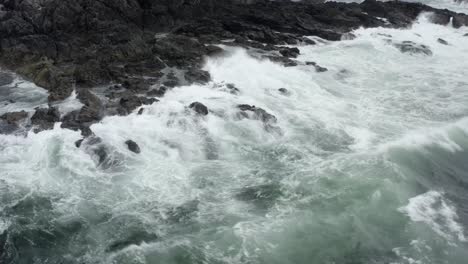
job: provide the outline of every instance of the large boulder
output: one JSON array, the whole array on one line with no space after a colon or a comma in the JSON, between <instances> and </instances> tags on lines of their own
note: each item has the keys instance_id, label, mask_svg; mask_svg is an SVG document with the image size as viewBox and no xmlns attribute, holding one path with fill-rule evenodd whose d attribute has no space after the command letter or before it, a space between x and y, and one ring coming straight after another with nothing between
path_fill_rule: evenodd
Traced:
<instances>
[{"instance_id":1,"label":"large boulder","mask_svg":"<svg viewBox=\"0 0 468 264\"><path fill-rule=\"evenodd\" d=\"M60 113L58 109L54 107L51 107L47 108L38 108L35 112L31 118L31 123L34 127L34 132L37 133L42 131L47 130L53 129L55 123L60 121Z\"/></svg>"}]
</instances>

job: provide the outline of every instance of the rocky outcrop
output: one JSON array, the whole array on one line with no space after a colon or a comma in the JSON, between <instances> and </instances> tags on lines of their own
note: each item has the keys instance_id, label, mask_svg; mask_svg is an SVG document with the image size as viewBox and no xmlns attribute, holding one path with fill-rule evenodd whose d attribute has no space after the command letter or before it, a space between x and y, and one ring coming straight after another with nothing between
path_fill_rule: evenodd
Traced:
<instances>
[{"instance_id":1,"label":"rocky outcrop","mask_svg":"<svg viewBox=\"0 0 468 264\"><path fill-rule=\"evenodd\" d=\"M14 112L6 113L0 116L0 134L8 134L12 133L20 128L20 126L21 122L28 118L28 113L24 111L20 111L18 112Z\"/></svg>"},{"instance_id":2,"label":"rocky outcrop","mask_svg":"<svg viewBox=\"0 0 468 264\"><path fill-rule=\"evenodd\" d=\"M207 107L203 104L199 102L194 102L190 104L189 107L191 109L196 113L200 115L204 116L208 115L209 111Z\"/></svg>"},{"instance_id":3,"label":"rocky outcrop","mask_svg":"<svg viewBox=\"0 0 468 264\"><path fill-rule=\"evenodd\" d=\"M53 107L48 107L50 108L42 108L36 109L35 113L34 114L31 118L31 124L33 125L35 134L36 133L41 132L41 131L53 129L55 123L60 121L60 114L57 108Z\"/></svg>"},{"instance_id":4,"label":"rocky outcrop","mask_svg":"<svg viewBox=\"0 0 468 264\"><path fill-rule=\"evenodd\" d=\"M393 1L382 2L374 0L367 0L361 3L342 3L313 0L299 2L258 0L254 1L234 0L97 0L0 0L0 65L20 74L49 91L49 102L59 101L68 97L75 90L84 96L78 98L84 105L81 109L68 113L62 119L58 113L47 115L41 112L35 118L35 126L41 129L51 128L50 122L62 121L62 127L83 131L84 136L91 134L89 126L108 114L127 115L142 105L154 103L143 95L161 97L169 89L176 86L197 83L203 84L210 81L209 73L201 69L205 56L217 56L223 52L219 44L240 46L263 51L261 57L291 67L298 65L293 59L299 55L299 50L285 45L316 43L305 37L311 35L334 41L348 38L348 32L359 27L407 27L422 12L433 12L433 22L447 25L451 20L455 28L468 24L468 16L445 10L438 10L422 4ZM111 101L98 103L83 91L96 86L109 86L105 94ZM11 76L0 73L0 86L13 82ZM403 43L398 47L404 52L414 50L414 45ZM327 69L314 64L319 73Z\"/></svg>"}]
</instances>

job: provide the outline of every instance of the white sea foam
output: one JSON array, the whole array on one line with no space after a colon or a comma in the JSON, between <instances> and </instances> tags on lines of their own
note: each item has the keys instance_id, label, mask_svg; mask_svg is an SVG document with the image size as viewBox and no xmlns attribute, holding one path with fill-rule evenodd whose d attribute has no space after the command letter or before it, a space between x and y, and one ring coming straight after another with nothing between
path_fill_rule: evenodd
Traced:
<instances>
[{"instance_id":1,"label":"white sea foam","mask_svg":"<svg viewBox=\"0 0 468 264\"><path fill-rule=\"evenodd\" d=\"M318 263L326 256L333 262L353 254L342 250L356 248L356 243L370 241L363 248L379 247L372 254L410 245L410 240L401 246L401 239L417 240L421 235L419 228L405 229L410 220L396 210L402 198L411 193L414 182L410 175L404 180L396 174L399 164L392 164L381 154L396 146L418 150L435 143L457 154L467 149L468 83L463 69L467 69L468 53L464 28L460 29L430 24L424 15L412 28L403 30L378 28L355 30L356 39L339 42L323 41L313 46L301 46L300 62L314 61L330 71L318 74L314 68L303 64L297 67L286 68L266 60L257 60L242 48L230 48L227 56L208 59L205 66L214 80L206 85L193 85L173 88L159 102L145 108L142 115L116 116L108 117L91 127L108 153L109 163L99 166L92 146L75 147L74 142L81 138L80 133L60 128L59 124L52 130L21 137L0 135L0 180L6 185L13 204L28 195L34 194L52 200L54 212L64 218L80 219L93 224L75 239L87 238L74 245L80 256L91 238L99 246L80 260L99 262L103 259L119 263L117 253L108 254L105 249L111 241L125 236L123 229L138 226L161 237L160 241L131 247L121 255L140 260L142 254L151 259L169 255L175 251L232 263L303 263L304 259ZM453 244L465 240L453 206L440 192L431 192L414 198L401 210L413 220L424 223ZM280 131L266 129L260 120L239 119L237 104L250 104L264 109L277 117ZM279 184L280 199L237 198L244 188L266 184ZM403 54L392 43L408 40L430 46L434 56ZM171 219L171 211L195 199L199 202L198 210L185 222ZM198 116L187 106L198 100L210 109L209 116ZM67 112L80 106L73 95L61 105L62 112ZM464 255L463 244L456 251L442 243L430 244L441 251ZM138 143L142 152L138 155L129 151L124 142L129 139ZM240 89L238 95L229 92L228 82ZM404 256L408 261L420 259L410 251ZM438 37L449 41L448 46L438 43ZM279 93L278 88L287 88L290 94ZM33 102L26 107L35 108L39 103ZM55 214L42 216L51 221ZM29 87L34 95L34 86L23 84Z\"/></svg>"},{"instance_id":2,"label":"white sea foam","mask_svg":"<svg viewBox=\"0 0 468 264\"><path fill-rule=\"evenodd\" d=\"M456 212L456 208L445 199L442 193L435 191L430 191L428 192L409 199L408 205L399 209L402 212L406 213L412 221L425 223L427 225L439 235L451 241L456 241L456 240L465 242L466 240L463 227L458 222L458 216Z\"/></svg>"},{"instance_id":3,"label":"white sea foam","mask_svg":"<svg viewBox=\"0 0 468 264\"><path fill-rule=\"evenodd\" d=\"M463 0L404 0L407 2L412 2L421 3L437 8L444 9L448 9L455 12L462 13L468 13L468 2L467 2ZM328 1L345 2L349 3L353 2L357 2L359 3L364 1L362 0L326 0ZM389 0L380 0L383 1L391 1Z\"/></svg>"}]
</instances>

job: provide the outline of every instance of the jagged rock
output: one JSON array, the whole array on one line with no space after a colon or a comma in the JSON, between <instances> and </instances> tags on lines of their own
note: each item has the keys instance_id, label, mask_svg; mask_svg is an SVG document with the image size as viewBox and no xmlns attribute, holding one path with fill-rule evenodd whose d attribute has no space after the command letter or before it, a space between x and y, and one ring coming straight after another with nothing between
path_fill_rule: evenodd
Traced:
<instances>
[{"instance_id":1,"label":"jagged rock","mask_svg":"<svg viewBox=\"0 0 468 264\"><path fill-rule=\"evenodd\" d=\"M205 56L208 51L212 51L212 48L207 49L207 47L201 43L196 39L185 36L169 34L156 39L153 47L152 52L160 55L160 58L164 60L169 67L184 67L187 65L198 65L202 63L203 56Z\"/></svg>"},{"instance_id":2,"label":"jagged rock","mask_svg":"<svg viewBox=\"0 0 468 264\"><path fill-rule=\"evenodd\" d=\"M444 45L448 45L448 42L445 40L440 38L439 37L437 41L439 41L437 42Z\"/></svg>"},{"instance_id":3,"label":"jagged rock","mask_svg":"<svg viewBox=\"0 0 468 264\"><path fill-rule=\"evenodd\" d=\"M418 44L411 41L404 41L401 43L397 43L393 45L396 47L403 53L417 54L432 55L432 52L428 46L422 44Z\"/></svg>"},{"instance_id":4,"label":"jagged rock","mask_svg":"<svg viewBox=\"0 0 468 264\"><path fill-rule=\"evenodd\" d=\"M138 115L142 115L144 111L144 108L142 108L138 111Z\"/></svg>"},{"instance_id":5,"label":"jagged rock","mask_svg":"<svg viewBox=\"0 0 468 264\"><path fill-rule=\"evenodd\" d=\"M146 94L149 96L153 96L160 97L164 96L164 95L167 91L168 90L165 86L160 86L158 89L154 89L147 92Z\"/></svg>"},{"instance_id":6,"label":"jagged rock","mask_svg":"<svg viewBox=\"0 0 468 264\"><path fill-rule=\"evenodd\" d=\"M49 101L56 101L63 100L70 96L73 90L73 66L66 66L58 67L54 65L52 61L48 60L43 60L37 63L30 64L19 69L18 72L23 75L33 80L35 84L48 90L49 92Z\"/></svg>"},{"instance_id":7,"label":"jagged rock","mask_svg":"<svg viewBox=\"0 0 468 264\"><path fill-rule=\"evenodd\" d=\"M170 73L166 75L166 81L162 84L164 85L171 88L178 86L182 85L181 84L180 80L177 78L173 72L170 72Z\"/></svg>"},{"instance_id":8,"label":"jagged rock","mask_svg":"<svg viewBox=\"0 0 468 264\"><path fill-rule=\"evenodd\" d=\"M463 26L468 26L468 15L459 13L454 15L453 14L452 24L454 28L459 28Z\"/></svg>"},{"instance_id":9,"label":"jagged rock","mask_svg":"<svg viewBox=\"0 0 468 264\"><path fill-rule=\"evenodd\" d=\"M245 104L240 104L242 105L238 105L238 107L241 111L241 116L245 118L251 118L258 119L265 123L275 123L277 122L277 118L273 115L268 113L268 112L263 109L258 107ZM251 112L251 115L247 114Z\"/></svg>"},{"instance_id":10,"label":"jagged rock","mask_svg":"<svg viewBox=\"0 0 468 264\"><path fill-rule=\"evenodd\" d=\"M82 136L88 136L92 134L92 133L89 127L93 124L99 122L104 116L104 106L99 98L94 94L87 89L80 89L77 93L77 97L84 105L81 109L73 111L67 114L62 118L62 122L61 127L77 131L77 130L81 130Z\"/></svg>"},{"instance_id":11,"label":"jagged rock","mask_svg":"<svg viewBox=\"0 0 468 264\"><path fill-rule=\"evenodd\" d=\"M79 139L81 140L77 140L75 143L75 146L78 148L80 148L84 140L85 139Z\"/></svg>"},{"instance_id":12,"label":"jagged rock","mask_svg":"<svg viewBox=\"0 0 468 264\"><path fill-rule=\"evenodd\" d=\"M298 63L297 62L290 59L291 58L277 56L271 55L265 55L261 57L269 60L273 62L279 63L286 67L293 67L298 65Z\"/></svg>"},{"instance_id":13,"label":"jagged rock","mask_svg":"<svg viewBox=\"0 0 468 264\"><path fill-rule=\"evenodd\" d=\"M138 154L142 151L141 150L138 144L135 142L131 140L127 140L125 143L130 151L134 152L134 153Z\"/></svg>"},{"instance_id":14,"label":"jagged rock","mask_svg":"<svg viewBox=\"0 0 468 264\"><path fill-rule=\"evenodd\" d=\"M25 120L28 116L28 113L24 111L20 111L18 112L14 112L6 113L1 116L0 117L0 134L10 134L16 131L20 126L21 121Z\"/></svg>"},{"instance_id":15,"label":"jagged rock","mask_svg":"<svg viewBox=\"0 0 468 264\"><path fill-rule=\"evenodd\" d=\"M136 91L148 91L151 85L150 81L147 79L134 78L130 78L130 79L125 80L122 84L123 87L129 90Z\"/></svg>"},{"instance_id":16,"label":"jagged rock","mask_svg":"<svg viewBox=\"0 0 468 264\"><path fill-rule=\"evenodd\" d=\"M76 110L69 113L64 116L61 121L62 121L61 127L77 131L77 130L81 130L82 136L88 136L92 133L89 128L92 124L99 122L103 117L103 113L98 109L93 108L85 105L80 110Z\"/></svg>"},{"instance_id":17,"label":"jagged rock","mask_svg":"<svg viewBox=\"0 0 468 264\"><path fill-rule=\"evenodd\" d=\"M129 114L134 110L143 105L150 105L154 103L159 101L158 99L152 98L140 97L133 95L125 95L120 99L119 104L119 110L118 110L121 115L125 115Z\"/></svg>"},{"instance_id":18,"label":"jagged rock","mask_svg":"<svg viewBox=\"0 0 468 264\"><path fill-rule=\"evenodd\" d=\"M40 132L44 130L48 130L53 129L55 123L60 121L60 114L58 110L54 107L50 107L48 108L42 108L36 109L36 111L32 117L31 118L31 124L35 127L34 132L36 133Z\"/></svg>"},{"instance_id":19,"label":"jagged rock","mask_svg":"<svg viewBox=\"0 0 468 264\"><path fill-rule=\"evenodd\" d=\"M290 58L297 58L300 53L300 50L297 48L292 48L284 47L279 50L279 52L282 56Z\"/></svg>"},{"instance_id":20,"label":"jagged rock","mask_svg":"<svg viewBox=\"0 0 468 264\"><path fill-rule=\"evenodd\" d=\"M207 107L201 103L199 102L194 102L188 107L190 108L198 114L200 115L204 115L204 116L208 115L209 111Z\"/></svg>"},{"instance_id":21,"label":"jagged rock","mask_svg":"<svg viewBox=\"0 0 468 264\"><path fill-rule=\"evenodd\" d=\"M25 119L28 117L28 113L25 111L20 111L18 112L11 112L3 114L0 118L10 124L16 124L20 121Z\"/></svg>"},{"instance_id":22,"label":"jagged rock","mask_svg":"<svg viewBox=\"0 0 468 264\"><path fill-rule=\"evenodd\" d=\"M109 0L91 1L87 0L22 0L2 0L0 14L0 64L7 69L15 71L48 90L50 103L69 97L73 90L111 83L123 83L123 89L140 94L147 92L150 85L162 84L168 88L187 84L176 77L162 76L167 66L184 73L187 82L209 82L208 74L200 70L205 56L221 54L222 50L217 44L245 46L269 52L265 58L289 67L298 63L290 59L298 55L294 48L283 48L278 45L314 44L303 36L315 36L334 41L346 38L352 30L361 27L407 27L423 12L433 12L435 23L447 23L453 17L453 27L468 25L468 16L447 10L439 10L422 4L399 1L384 1L366 0L361 3L339 3L331 1L320 3L314 0L304 1L264 1L210 0L178 1L164 0L159 1L139 0L113 1ZM66 117L79 123L81 119L92 123L102 118L102 113L90 104ZM427 47L418 47L403 43L398 46L403 52L433 53ZM105 113L126 114L135 109L135 104L124 99L123 106ZM112 105L126 93L114 93ZM0 85L12 81L0 75ZM89 126L80 126L83 132L90 133ZM230 44L223 41L228 39L235 40ZM283 56L274 56L279 50Z\"/></svg>"},{"instance_id":23,"label":"jagged rock","mask_svg":"<svg viewBox=\"0 0 468 264\"><path fill-rule=\"evenodd\" d=\"M188 81L190 83L197 83L204 84L210 81L211 79L210 74L206 71L194 68L190 68L185 74L184 76L187 82Z\"/></svg>"}]
</instances>

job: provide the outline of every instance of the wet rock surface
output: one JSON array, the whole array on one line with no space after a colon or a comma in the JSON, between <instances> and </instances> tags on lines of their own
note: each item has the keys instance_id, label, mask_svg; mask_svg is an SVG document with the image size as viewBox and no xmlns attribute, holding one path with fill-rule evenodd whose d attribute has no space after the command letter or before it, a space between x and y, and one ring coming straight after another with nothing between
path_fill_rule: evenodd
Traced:
<instances>
[{"instance_id":1,"label":"wet rock surface","mask_svg":"<svg viewBox=\"0 0 468 264\"><path fill-rule=\"evenodd\" d=\"M134 0L122 1L105 0L99 1L77 0L0 0L1 11L0 18L0 65L32 81L39 86L48 90L50 103L58 102L67 98L76 90L83 107L60 118L58 113L48 113L38 112L32 123L38 131L53 128L53 122L63 121L62 127L82 131L83 135L91 135L90 125L99 121L106 115L126 115L140 107L157 101L142 96L161 97L172 87L194 83L204 84L211 80L209 73L201 69L206 56L223 55L223 50L219 44L237 46L264 51L262 57L289 67L299 65L294 59L300 54L300 49L284 45L314 44L314 41L303 36L315 36L334 41L353 38L348 32L359 27L407 27L422 12L433 12L433 23L446 24L452 19L454 28L468 25L468 16L419 4L395 1L385 2L367 0L359 4L316 1L239 1L229 0L167 1ZM89 88L111 84L117 88L106 93L111 102L100 102L84 91ZM403 52L431 55L430 48L412 43L395 44ZM13 82L11 74L1 72L0 77L0 86ZM316 72L325 72L326 68L314 64ZM234 41L225 44L226 38ZM237 89L231 89L232 93L238 93Z\"/></svg>"},{"instance_id":2,"label":"wet rock surface","mask_svg":"<svg viewBox=\"0 0 468 264\"><path fill-rule=\"evenodd\" d=\"M417 54L427 55L430 56L433 54L431 50L428 46L410 41L402 41L404 42L394 44L394 46L398 48L402 53Z\"/></svg>"},{"instance_id":3,"label":"wet rock surface","mask_svg":"<svg viewBox=\"0 0 468 264\"><path fill-rule=\"evenodd\" d=\"M18 129L20 128L20 124L25 120L28 118L28 113L24 111L20 111L18 112L14 112L6 113L0 116L0 134L8 134L12 133Z\"/></svg>"},{"instance_id":4,"label":"wet rock surface","mask_svg":"<svg viewBox=\"0 0 468 264\"><path fill-rule=\"evenodd\" d=\"M286 95L290 95L290 91L288 89L284 88L279 88L278 90L280 94L288 96Z\"/></svg>"},{"instance_id":5,"label":"wet rock surface","mask_svg":"<svg viewBox=\"0 0 468 264\"><path fill-rule=\"evenodd\" d=\"M314 66L315 70L315 71L319 73L328 71L328 69L319 65L315 62L306 62L306 65L309 65Z\"/></svg>"},{"instance_id":6,"label":"wet rock surface","mask_svg":"<svg viewBox=\"0 0 468 264\"><path fill-rule=\"evenodd\" d=\"M300 50L297 48L291 48L285 47L280 49L279 52L282 56L292 58L297 58L300 53Z\"/></svg>"},{"instance_id":7,"label":"wet rock surface","mask_svg":"<svg viewBox=\"0 0 468 264\"><path fill-rule=\"evenodd\" d=\"M448 45L448 42L445 40L441 38L437 39L438 43L445 45Z\"/></svg>"},{"instance_id":8,"label":"wet rock surface","mask_svg":"<svg viewBox=\"0 0 468 264\"><path fill-rule=\"evenodd\" d=\"M42 108L36 109L36 111L32 117L31 118L31 124L35 127L33 132L37 133L44 130L48 130L53 129L55 123L60 121L60 114L57 108L53 107L48 107L50 108Z\"/></svg>"},{"instance_id":9,"label":"wet rock surface","mask_svg":"<svg viewBox=\"0 0 468 264\"><path fill-rule=\"evenodd\" d=\"M127 140L125 143L130 151L135 153L137 154L141 153L141 150L139 146L135 141L131 140Z\"/></svg>"},{"instance_id":10,"label":"wet rock surface","mask_svg":"<svg viewBox=\"0 0 468 264\"><path fill-rule=\"evenodd\" d=\"M249 118L258 119L265 123L275 123L277 122L277 118L263 109L255 106L244 104L240 104L242 105L238 105L238 107L241 111L240 116L244 118Z\"/></svg>"},{"instance_id":11,"label":"wet rock surface","mask_svg":"<svg viewBox=\"0 0 468 264\"><path fill-rule=\"evenodd\" d=\"M207 107L203 104L199 102L194 102L189 105L190 110L191 109L198 114L201 115L205 116L208 115L209 112L208 107Z\"/></svg>"}]
</instances>

